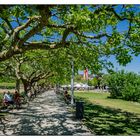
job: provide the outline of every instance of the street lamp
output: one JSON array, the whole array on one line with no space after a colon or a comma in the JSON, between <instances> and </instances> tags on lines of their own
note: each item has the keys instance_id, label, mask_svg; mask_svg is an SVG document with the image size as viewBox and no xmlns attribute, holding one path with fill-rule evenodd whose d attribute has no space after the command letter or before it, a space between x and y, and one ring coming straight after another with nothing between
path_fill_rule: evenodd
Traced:
<instances>
[{"instance_id":1,"label":"street lamp","mask_svg":"<svg viewBox=\"0 0 140 140\"><path fill-rule=\"evenodd\" d=\"M71 60L71 68L72 72L71 77L71 103L73 106L74 102L74 66L73 57Z\"/></svg>"}]
</instances>

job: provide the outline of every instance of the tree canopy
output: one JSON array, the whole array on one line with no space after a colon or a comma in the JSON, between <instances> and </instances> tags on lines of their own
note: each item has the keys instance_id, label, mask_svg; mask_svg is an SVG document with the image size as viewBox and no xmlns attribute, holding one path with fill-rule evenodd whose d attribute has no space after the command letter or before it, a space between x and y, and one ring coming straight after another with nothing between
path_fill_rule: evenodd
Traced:
<instances>
[{"instance_id":1,"label":"tree canopy","mask_svg":"<svg viewBox=\"0 0 140 140\"><path fill-rule=\"evenodd\" d=\"M131 54L135 54L138 55L140 51L139 47L140 23L140 18L139 7L136 5L1 5L0 8L0 57L0 61L6 60L17 54L20 54L30 50L36 49L40 49L49 50L67 48L71 51L70 54L73 55L80 55L86 59L90 61L94 58L94 60L98 59L103 60L103 56L115 55L117 59L121 64L126 64L132 60ZM118 30L118 24L122 22L126 22L128 27L125 30L121 31Z\"/></svg>"},{"instance_id":2,"label":"tree canopy","mask_svg":"<svg viewBox=\"0 0 140 140\"><path fill-rule=\"evenodd\" d=\"M106 68L108 71L113 65L108 58L113 55L114 55L120 64L125 65L133 59L132 55L139 55L140 51L140 43L139 39L140 33L140 10L138 5L0 5L0 73L1 75L5 74L10 76L14 76L18 79L21 79L24 84L28 83L28 85L34 82L42 79L50 75L52 76L50 80L56 83L57 81L62 82L65 80L70 80L71 66L71 61L74 61L75 72L78 72L79 69L83 69L87 67L92 71L90 72L98 73L101 69Z\"/></svg>"}]
</instances>

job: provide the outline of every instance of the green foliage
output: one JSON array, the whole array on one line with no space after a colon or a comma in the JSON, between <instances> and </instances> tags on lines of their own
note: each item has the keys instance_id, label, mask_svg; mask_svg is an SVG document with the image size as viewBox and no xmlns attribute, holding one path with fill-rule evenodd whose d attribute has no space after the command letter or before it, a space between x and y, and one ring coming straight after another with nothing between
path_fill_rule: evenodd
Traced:
<instances>
[{"instance_id":1,"label":"green foliage","mask_svg":"<svg viewBox=\"0 0 140 140\"><path fill-rule=\"evenodd\" d=\"M98 80L95 76L94 78L88 81L88 85L91 86L97 86L98 84Z\"/></svg>"},{"instance_id":2,"label":"green foliage","mask_svg":"<svg viewBox=\"0 0 140 140\"><path fill-rule=\"evenodd\" d=\"M124 87L124 82L126 79L125 80L125 75L124 71L121 71L117 73L114 73L108 76L107 81L107 83L109 87L112 99L113 98L121 98L122 96L122 90L121 92L123 85Z\"/></svg>"},{"instance_id":3,"label":"green foliage","mask_svg":"<svg viewBox=\"0 0 140 140\"><path fill-rule=\"evenodd\" d=\"M100 81L101 85L102 86L106 86L107 84L107 79L109 75L108 74L104 74L101 79L101 83Z\"/></svg>"},{"instance_id":4,"label":"green foliage","mask_svg":"<svg viewBox=\"0 0 140 140\"><path fill-rule=\"evenodd\" d=\"M75 75L74 81L80 83L84 83L85 80L83 79L83 75L76 74L78 75Z\"/></svg>"},{"instance_id":5,"label":"green foliage","mask_svg":"<svg viewBox=\"0 0 140 140\"><path fill-rule=\"evenodd\" d=\"M27 59L21 67L19 74L25 74L24 76L28 78L32 75L32 77L42 72L46 74L49 70L55 75L47 79L51 83L65 83L70 81L71 69L71 61L73 58L74 64L74 69L76 74L79 69L85 69L86 66L91 72L96 73L104 68L108 69L114 65L105 58L111 55L115 55L117 60L120 64L124 65L128 63L132 60L132 54L139 55L140 51L139 46L140 26L139 17L138 6L133 5L129 6L123 5L52 5L54 6L48 5L31 5L33 6L27 5L7 5L6 8L0 7L0 61L3 61L19 54L26 53L20 58L27 57ZM8 63L0 63L0 72L5 72L9 76L15 77L14 69L16 68L16 62L10 59ZM129 23L129 27L124 30L120 32L118 25L124 22ZM97 82L89 81L89 84L97 85ZM34 49L44 49L45 51L38 50L36 51L30 51ZM101 81L103 85L105 81ZM100 81L98 78L98 84Z\"/></svg>"},{"instance_id":6,"label":"green foliage","mask_svg":"<svg viewBox=\"0 0 140 140\"><path fill-rule=\"evenodd\" d=\"M126 77L126 78L123 89L122 90L122 94L123 92L122 97L123 99L133 101L140 101L140 76L137 75L133 73L127 73L125 77Z\"/></svg>"},{"instance_id":7,"label":"green foliage","mask_svg":"<svg viewBox=\"0 0 140 140\"><path fill-rule=\"evenodd\" d=\"M115 73L114 73L108 76L109 77L105 80L107 80L107 84L109 87L109 88L111 95L112 98L121 98L125 100L134 101L139 101L140 99L140 76L134 73L130 72L131 73L125 73L124 71L120 71Z\"/></svg>"},{"instance_id":8,"label":"green foliage","mask_svg":"<svg viewBox=\"0 0 140 140\"><path fill-rule=\"evenodd\" d=\"M87 84L87 79L86 81L83 77L83 75L81 75L77 74L76 76L75 74L74 80L75 82L80 83ZM89 82L89 81L88 80L88 82Z\"/></svg>"},{"instance_id":9,"label":"green foliage","mask_svg":"<svg viewBox=\"0 0 140 140\"><path fill-rule=\"evenodd\" d=\"M1 76L3 77L0 77L0 84L5 82L8 83L12 83L16 81L13 79L13 78L5 76Z\"/></svg>"},{"instance_id":10,"label":"green foliage","mask_svg":"<svg viewBox=\"0 0 140 140\"><path fill-rule=\"evenodd\" d=\"M10 5L5 8L1 8L0 15L0 32L1 30L0 39L0 46L2 47L2 51L12 48L11 44L13 43L13 36L14 36L11 32L11 26L17 26L13 28L26 24L29 18L32 18L39 15L43 19L48 18L47 22L40 30L33 33L29 37L23 44L24 45L30 42L35 42L43 44L43 43L47 44L54 43L59 44L65 37L65 42L63 48L65 47L65 43L70 41L70 45L67 47L71 49L73 55L78 49L78 54L82 54L81 59L84 63L84 59L82 60L83 56L94 63L92 65L96 62L91 59L93 57L93 59L107 55L114 54L119 62L124 65L132 60L131 55L133 53L140 53L139 49L139 17L138 6L134 5L129 6L119 5L55 5L51 6L25 5L18 5L10 6ZM19 31L16 38L15 43L18 47L18 42L26 36L27 32L29 33L33 28L33 30L37 29L44 20L35 19L24 28ZM124 30L120 32L118 28L118 24L127 21L131 27ZM93 68L101 69L100 63L96 63ZM42 15L42 11L48 9L45 15ZM8 37L6 37L8 32L12 34ZM73 46L76 46L76 49L72 49ZM48 45L45 49L50 48ZM87 58L87 53L88 52L89 56ZM109 26L110 30L107 30ZM24 53L20 50L19 52ZM129 54L127 50L129 50Z\"/></svg>"}]
</instances>

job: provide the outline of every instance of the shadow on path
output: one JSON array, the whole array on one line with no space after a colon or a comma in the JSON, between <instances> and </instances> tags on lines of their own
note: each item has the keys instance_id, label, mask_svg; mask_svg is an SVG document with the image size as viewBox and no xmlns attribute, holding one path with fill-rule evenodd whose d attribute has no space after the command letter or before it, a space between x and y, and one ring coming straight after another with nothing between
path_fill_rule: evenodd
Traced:
<instances>
[{"instance_id":1,"label":"shadow on path","mask_svg":"<svg viewBox=\"0 0 140 140\"><path fill-rule=\"evenodd\" d=\"M91 134L88 129L84 126L83 126L81 121L76 120L73 115L73 114L68 111L69 108L67 108L65 103L58 98L57 99L57 95L54 92L50 91L51 92L46 92L41 95L31 103L29 105L26 109L16 110L11 111L10 113L6 118L6 120L1 120L0 131L0 135L91 135Z\"/></svg>"}]
</instances>

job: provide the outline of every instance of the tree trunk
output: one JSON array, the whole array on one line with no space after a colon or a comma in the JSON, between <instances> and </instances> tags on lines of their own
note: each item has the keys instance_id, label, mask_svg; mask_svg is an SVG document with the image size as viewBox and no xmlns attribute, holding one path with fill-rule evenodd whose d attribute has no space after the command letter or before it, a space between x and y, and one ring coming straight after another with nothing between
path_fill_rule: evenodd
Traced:
<instances>
[{"instance_id":1,"label":"tree trunk","mask_svg":"<svg viewBox=\"0 0 140 140\"><path fill-rule=\"evenodd\" d=\"M20 92L20 79L17 78L16 81L16 89L18 92L19 94Z\"/></svg>"},{"instance_id":2,"label":"tree trunk","mask_svg":"<svg viewBox=\"0 0 140 140\"><path fill-rule=\"evenodd\" d=\"M29 90L28 86L29 88L29 82L27 80L21 79L24 87L24 91L27 95L28 92L28 88Z\"/></svg>"},{"instance_id":3,"label":"tree trunk","mask_svg":"<svg viewBox=\"0 0 140 140\"><path fill-rule=\"evenodd\" d=\"M28 91L28 87L26 83L23 83L24 87L24 91L27 95Z\"/></svg>"}]
</instances>

